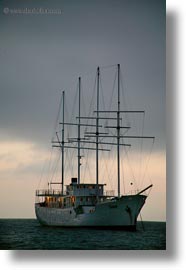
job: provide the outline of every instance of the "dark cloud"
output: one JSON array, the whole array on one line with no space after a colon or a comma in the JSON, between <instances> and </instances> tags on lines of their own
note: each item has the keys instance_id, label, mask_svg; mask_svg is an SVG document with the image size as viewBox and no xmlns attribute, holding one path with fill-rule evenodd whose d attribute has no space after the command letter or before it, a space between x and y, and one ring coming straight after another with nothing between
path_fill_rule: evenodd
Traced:
<instances>
[{"instance_id":1,"label":"dark cloud","mask_svg":"<svg viewBox=\"0 0 186 270\"><path fill-rule=\"evenodd\" d=\"M41 143L50 140L60 98L60 90L65 89L69 103L68 112L73 104L72 93L76 91L76 85L75 78L90 71L96 70L97 65L107 65L120 63L122 68L125 93L126 98L133 107L147 110L145 130L149 135L155 135L157 142L156 147L160 149L165 147L164 135L165 131L165 1L145 0L119 1L121 0L99 1L72 0L68 1L1 1L0 30L1 41L0 46L0 123L1 135L3 139L9 138L14 139L32 140ZM62 15L5 15L2 11L4 7L15 8L30 8L45 7L62 9ZM93 89L94 73L92 73L93 81L85 79L85 102ZM108 85L106 81L104 85L106 90Z\"/></svg>"}]
</instances>

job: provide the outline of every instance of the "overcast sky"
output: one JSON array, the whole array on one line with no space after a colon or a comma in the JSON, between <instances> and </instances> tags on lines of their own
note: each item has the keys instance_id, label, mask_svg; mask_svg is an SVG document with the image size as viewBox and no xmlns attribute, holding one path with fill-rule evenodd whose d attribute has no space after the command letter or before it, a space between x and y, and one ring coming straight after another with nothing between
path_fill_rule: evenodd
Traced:
<instances>
[{"instance_id":1,"label":"overcast sky","mask_svg":"<svg viewBox=\"0 0 186 270\"><path fill-rule=\"evenodd\" d=\"M0 179L2 187L7 190L13 186L19 187L23 189L23 182L18 181L23 175L14 173L10 174L10 170L16 168L5 166L11 155L11 148L16 149L18 143L33 144L38 151L42 147L42 155L47 151L52 134L61 90L65 90L69 101L69 106L72 106L71 95L76 90L74 82L80 75L84 76L90 72L95 76L97 66L105 66L120 63L125 87L125 94L132 104L133 108L145 109L146 115L145 132L149 135L156 137L154 151L158 153L164 153L165 149L165 0L93 0L35 1L15 1L0 1L0 141L1 145L6 145L0 156L2 162ZM11 14L11 11L19 8L44 8L61 10L61 14ZM165 219L165 168L162 168L163 188L158 191L164 204L164 208L160 216L155 214L154 218ZM88 85L84 87L85 99L91 94L92 86ZM8 207L8 217L15 211ZM23 210L23 217L28 211L32 214L30 205L29 211ZM30 179L31 169L27 169L27 175ZM29 183L29 187L32 191L35 186ZM148 211L147 218L153 218ZM154 210L155 198L151 205ZM34 179L40 177L34 174ZM2 216L7 216L4 211ZM19 210L17 215L21 216ZM25 169L29 168L28 163ZM35 167L39 167L39 162Z\"/></svg>"}]
</instances>

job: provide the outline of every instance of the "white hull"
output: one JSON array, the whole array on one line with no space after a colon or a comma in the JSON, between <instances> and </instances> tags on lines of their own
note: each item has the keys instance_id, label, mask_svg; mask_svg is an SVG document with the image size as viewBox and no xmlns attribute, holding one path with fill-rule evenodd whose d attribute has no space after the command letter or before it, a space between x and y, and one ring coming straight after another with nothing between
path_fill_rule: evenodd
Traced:
<instances>
[{"instance_id":1,"label":"white hull","mask_svg":"<svg viewBox=\"0 0 186 270\"><path fill-rule=\"evenodd\" d=\"M35 209L37 218L42 225L52 226L75 227L124 227L131 228L135 229L136 225L137 218L141 209L145 203L146 197L145 195L131 195L127 196L124 196L117 200L112 200L101 203L99 203L95 206L82 206L79 213L74 207L64 208L56 208L44 207L37 203L35 205Z\"/></svg>"}]
</instances>

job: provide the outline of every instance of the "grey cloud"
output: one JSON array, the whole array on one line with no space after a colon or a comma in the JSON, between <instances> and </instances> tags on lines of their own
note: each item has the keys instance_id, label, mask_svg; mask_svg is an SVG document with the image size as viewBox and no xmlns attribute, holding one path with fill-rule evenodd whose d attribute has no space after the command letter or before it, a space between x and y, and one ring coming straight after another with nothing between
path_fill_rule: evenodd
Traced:
<instances>
[{"instance_id":1,"label":"grey cloud","mask_svg":"<svg viewBox=\"0 0 186 270\"><path fill-rule=\"evenodd\" d=\"M72 1L6 1L6 7L41 7L60 8L64 11L61 16L47 15L5 15L1 12L0 19L0 34L1 38L0 51L1 62L0 67L0 123L1 135L4 139L8 138L27 139L41 143L50 140L60 97L60 90L65 89L70 103L69 109L72 105L72 94L76 87L71 88L71 82L80 75L96 69L97 65L106 65L120 63L122 68L125 87L125 95L131 102L133 106L147 111L145 130L149 135L155 135L157 139L156 148L165 148L165 23L165 1L145 0L119 1L121 0L99 1L70 0ZM87 83L86 88L85 99L90 96L93 86ZM1 2L1 11L5 2Z\"/></svg>"}]
</instances>

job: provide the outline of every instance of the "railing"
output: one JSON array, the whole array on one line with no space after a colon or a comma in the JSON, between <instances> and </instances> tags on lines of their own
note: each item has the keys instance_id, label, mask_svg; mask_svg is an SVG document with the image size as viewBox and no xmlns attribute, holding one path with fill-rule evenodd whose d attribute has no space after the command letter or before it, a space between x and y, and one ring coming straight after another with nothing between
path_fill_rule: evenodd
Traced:
<instances>
[{"instance_id":1,"label":"railing","mask_svg":"<svg viewBox=\"0 0 186 270\"><path fill-rule=\"evenodd\" d=\"M104 196L113 196L114 198L115 194L115 191L113 190L108 190L104 192Z\"/></svg>"},{"instance_id":2,"label":"railing","mask_svg":"<svg viewBox=\"0 0 186 270\"><path fill-rule=\"evenodd\" d=\"M114 190L106 190L108 191L104 191L104 196L113 196L113 197L117 196ZM131 190L124 194L122 195L134 195L138 194L139 190L138 189L136 190Z\"/></svg>"},{"instance_id":3,"label":"railing","mask_svg":"<svg viewBox=\"0 0 186 270\"><path fill-rule=\"evenodd\" d=\"M56 195L60 196L65 195L74 195L73 191L64 191L62 195L62 191L60 190L46 189L42 189L44 190L36 190L36 196L49 196ZM116 195L114 190L106 190L108 191L104 191L104 196L111 196L115 197ZM131 190L124 195L135 195L140 191L138 190ZM80 193L82 194L78 194L78 196L84 196L88 195L86 193L84 194ZM93 193L92 195L94 195Z\"/></svg>"},{"instance_id":4,"label":"railing","mask_svg":"<svg viewBox=\"0 0 186 270\"><path fill-rule=\"evenodd\" d=\"M137 190L130 190L124 195L135 195L139 192L138 188Z\"/></svg>"},{"instance_id":5,"label":"railing","mask_svg":"<svg viewBox=\"0 0 186 270\"><path fill-rule=\"evenodd\" d=\"M47 189L44 189L40 190L36 190L36 196L39 197L61 196L65 195L74 196L74 194L73 191L69 192L70 191L65 191L64 190L63 195L61 190ZM107 190L106 192L105 190L103 195L106 197L114 197L118 195L116 195L114 190ZM131 190L125 194L126 196L129 195L134 195L138 194L139 190ZM75 196L87 196L87 194L76 194ZM93 197L96 194L92 194ZM89 194L88 194L89 196L91 195Z\"/></svg>"},{"instance_id":6,"label":"railing","mask_svg":"<svg viewBox=\"0 0 186 270\"><path fill-rule=\"evenodd\" d=\"M58 195L62 195L60 196L65 195L66 195L66 192L63 192L63 195L61 190L57 190L50 189L46 190L36 190L36 196L47 196Z\"/></svg>"}]
</instances>

